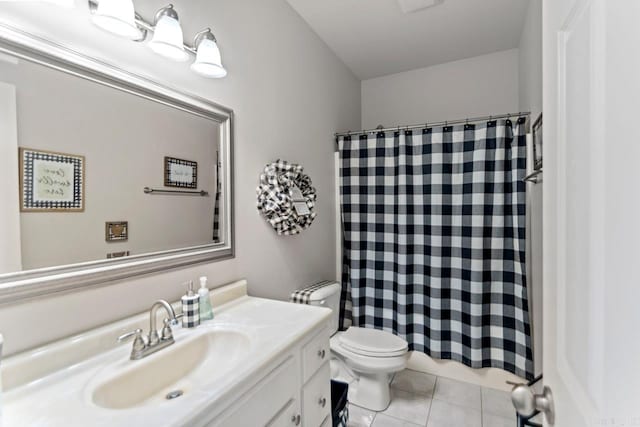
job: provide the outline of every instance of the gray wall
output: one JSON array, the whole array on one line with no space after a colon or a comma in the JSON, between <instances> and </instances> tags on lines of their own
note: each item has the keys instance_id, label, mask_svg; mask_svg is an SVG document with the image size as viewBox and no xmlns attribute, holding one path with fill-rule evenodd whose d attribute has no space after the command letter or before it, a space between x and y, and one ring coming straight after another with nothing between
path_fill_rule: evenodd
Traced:
<instances>
[{"instance_id":1,"label":"gray wall","mask_svg":"<svg viewBox=\"0 0 640 427\"><path fill-rule=\"evenodd\" d=\"M236 114L235 191L236 258L113 284L109 286L0 308L0 332L4 334L7 353L12 353L148 309L157 298L176 299L184 292L180 283L207 274L211 284L220 284L244 277L249 279L249 292L254 295L283 299L293 290L301 285L335 276L335 192L333 158L333 131L355 129L360 125L360 82L312 31L284 0L224 0L214 1L196 0L176 4L188 38L207 25L213 28L220 43L229 76L220 81L203 79L189 71L187 64L173 63L155 55L144 45L116 38L92 26L83 8L68 10L45 4L32 5L27 2L5 2L0 5L0 20L19 26L154 79L233 108ZM310 175L318 191L317 219L307 232L295 237L279 237L256 212L255 193L259 175L265 164L278 158L282 158L301 163ZM148 0L135 2L138 9L144 16L150 16L166 3Z\"/></svg>"},{"instance_id":2,"label":"gray wall","mask_svg":"<svg viewBox=\"0 0 640 427\"><path fill-rule=\"evenodd\" d=\"M212 243L215 184L215 164L219 127L217 123L188 113L27 61L21 61L16 65L0 61L0 79L17 87L18 146L23 147L85 156L85 212L24 212L20 214L23 269L30 269L103 259L111 252L128 251L133 255L142 253ZM212 197L147 196L142 190L145 186L164 188L164 155L198 162L198 188L211 191ZM125 242L105 242L105 221L122 221L129 222L129 239Z\"/></svg>"},{"instance_id":3,"label":"gray wall","mask_svg":"<svg viewBox=\"0 0 640 427\"><path fill-rule=\"evenodd\" d=\"M513 112L518 110L518 49L513 49L434 66L362 81L362 125L364 129L374 128L379 124L389 127L447 120Z\"/></svg>"},{"instance_id":4,"label":"gray wall","mask_svg":"<svg viewBox=\"0 0 640 427\"><path fill-rule=\"evenodd\" d=\"M527 262L528 266L529 293L534 349L534 369L537 375L542 372L542 274L542 263L543 255L542 251L543 211L543 182L536 185L528 184L528 238L529 242ZM532 122L536 119L542 110L542 0L531 0L529 5L521 38L519 50L519 87L520 109L531 111Z\"/></svg>"},{"instance_id":5,"label":"gray wall","mask_svg":"<svg viewBox=\"0 0 640 427\"><path fill-rule=\"evenodd\" d=\"M521 109L530 109L534 120L542 110L542 0L530 0L518 50L519 54L518 58L519 64L519 100Z\"/></svg>"},{"instance_id":6,"label":"gray wall","mask_svg":"<svg viewBox=\"0 0 640 427\"><path fill-rule=\"evenodd\" d=\"M13 183L18 175L18 164L16 152L18 152L17 133L16 98L16 93L14 85L0 83L0 141L0 182ZM22 270L20 232L20 221L18 208L19 200L18 185L6 185L3 191L2 202L0 206L0 222L3 226L0 242L0 272L9 271L17 271Z\"/></svg>"}]
</instances>

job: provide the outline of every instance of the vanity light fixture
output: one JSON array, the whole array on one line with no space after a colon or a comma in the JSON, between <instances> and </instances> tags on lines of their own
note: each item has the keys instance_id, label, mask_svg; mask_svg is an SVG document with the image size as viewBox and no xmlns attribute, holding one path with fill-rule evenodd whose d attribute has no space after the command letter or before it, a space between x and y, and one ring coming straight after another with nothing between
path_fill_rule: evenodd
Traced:
<instances>
[{"instance_id":1,"label":"vanity light fixture","mask_svg":"<svg viewBox=\"0 0 640 427\"><path fill-rule=\"evenodd\" d=\"M197 33L194 39L194 47L196 51L196 58L191 66L191 70L202 76L212 78L221 78L226 76L227 72L222 64L220 51L215 37L209 28L207 28Z\"/></svg>"},{"instance_id":2,"label":"vanity light fixture","mask_svg":"<svg viewBox=\"0 0 640 427\"><path fill-rule=\"evenodd\" d=\"M144 38L145 32L136 23L134 6L132 0L100 0L97 4L93 3L93 11L92 20L95 25L111 33L133 40L140 40Z\"/></svg>"},{"instance_id":3,"label":"vanity light fixture","mask_svg":"<svg viewBox=\"0 0 640 427\"><path fill-rule=\"evenodd\" d=\"M169 59L180 62L187 61L192 53L196 57L190 68L199 75L210 78L221 78L227 76L227 71L222 64L221 56L217 41L211 30L207 28L197 33L194 39L194 45L190 46L183 41L183 33L178 14L172 4L158 10L152 23L144 19L140 14L136 13L132 0L87 0L92 20L96 25L114 34L122 36L141 43L151 36L148 46L156 53Z\"/></svg>"},{"instance_id":4,"label":"vanity light fixture","mask_svg":"<svg viewBox=\"0 0 640 427\"><path fill-rule=\"evenodd\" d=\"M161 9L156 13L154 21L154 32L152 40L149 42L149 46L152 50L160 55L175 61L184 62L190 57L184 47L182 26L180 25L178 15L171 3L169 5Z\"/></svg>"}]
</instances>

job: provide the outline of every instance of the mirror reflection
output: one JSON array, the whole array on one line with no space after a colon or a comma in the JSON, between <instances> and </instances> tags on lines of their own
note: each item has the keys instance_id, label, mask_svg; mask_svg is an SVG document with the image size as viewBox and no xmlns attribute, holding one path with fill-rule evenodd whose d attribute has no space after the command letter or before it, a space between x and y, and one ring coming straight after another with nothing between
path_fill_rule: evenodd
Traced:
<instances>
[{"instance_id":1,"label":"mirror reflection","mask_svg":"<svg viewBox=\"0 0 640 427\"><path fill-rule=\"evenodd\" d=\"M3 207L19 216L19 237L15 242L17 257L0 265L0 274L41 268L137 255L220 242L223 235L221 216L222 211L220 145L220 124L211 118L110 87L29 61L5 58L0 63L0 83L4 89L14 88L15 94L3 89L1 102L15 107L17 136L14 158L1 158L3 168L18 167L14 182L4 184L19 187L18 206Z\"/></svg>"}]
</instances>

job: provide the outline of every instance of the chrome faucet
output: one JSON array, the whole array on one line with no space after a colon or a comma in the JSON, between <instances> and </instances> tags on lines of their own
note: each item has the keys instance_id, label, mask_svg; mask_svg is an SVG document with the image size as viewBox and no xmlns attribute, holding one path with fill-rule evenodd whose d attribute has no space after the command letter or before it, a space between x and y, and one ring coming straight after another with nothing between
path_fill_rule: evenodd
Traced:
<instances>
[{"instance_id":1,"label":"chrome faucet","mask_svg":"<svg viewBox=\"0 0 640 427\"><path fill-rule=\"evenodd\" d=\"M153 346L164 340L173 340L171 329L169 325L171 321L176 319L176 315L172 306L164 300L157 300L152 306L150 310L150 327L148 339L148 345ZM156 327L157 311L160 307L164 307L170 317L165 320L162 332L162 341L160 338Z\"/></svg>"},{"instance_id":2,"label":"chrome faucet","mask_svg":"<svg viewBox=\"0 0 640 427\"><path fill-rule=\"evenodd\" d=\"M138 329L118 337L118 343L134 336L133 345L130 358L132 360L138 360L143 358L173 344L174 340L171 328L171 324L177 321L177 317L171 305L166 300L158 300L152 306L150 310L150 328L148 337L144 337L142 329ZM164 319L164 324L161 335L159 335L156 326L157 311L161 306L167 311L169 318Z\"/></svg>"}]
</instances>

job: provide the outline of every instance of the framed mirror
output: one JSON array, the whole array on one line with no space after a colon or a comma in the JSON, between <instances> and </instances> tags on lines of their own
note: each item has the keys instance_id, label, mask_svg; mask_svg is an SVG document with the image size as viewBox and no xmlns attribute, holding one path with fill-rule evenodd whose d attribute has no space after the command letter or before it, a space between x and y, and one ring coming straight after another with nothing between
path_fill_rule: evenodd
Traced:
<instances>
[{"instance_id":1,"label":"framed mirror","mask_svg":"<svg viewBox=\"0 0 640 427\"><path fill-rule=\"evenodd\" d=\"M0 304L109 283L138 275L234 257L233 204L233 110L170 88L13 28L0 26L0 178L4 186L0 214L5 231L0 247Z\"/></svg>"}]
</instances>

